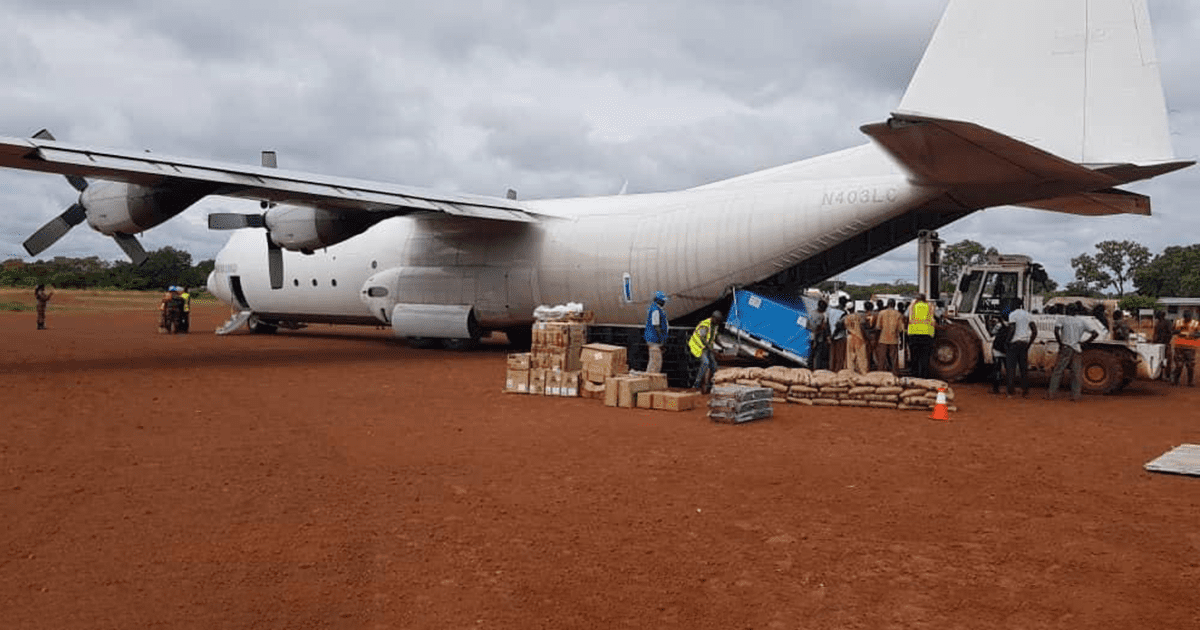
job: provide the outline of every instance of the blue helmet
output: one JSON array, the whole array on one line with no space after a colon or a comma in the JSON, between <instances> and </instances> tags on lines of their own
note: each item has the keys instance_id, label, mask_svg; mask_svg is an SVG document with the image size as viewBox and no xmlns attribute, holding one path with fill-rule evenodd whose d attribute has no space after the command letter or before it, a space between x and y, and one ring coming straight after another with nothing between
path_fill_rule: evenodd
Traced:
<instances>
[{"instance_id":1,"label":"blue helmet","mask_svg":"<svg viewBox=\"0 0 1200 630\"><path fill-rule=\"evenodd\" d=\"M667 294L661 291L656 291L654 298L656 301L665 303L668 298Z\"/></svg>"}]
</instances>

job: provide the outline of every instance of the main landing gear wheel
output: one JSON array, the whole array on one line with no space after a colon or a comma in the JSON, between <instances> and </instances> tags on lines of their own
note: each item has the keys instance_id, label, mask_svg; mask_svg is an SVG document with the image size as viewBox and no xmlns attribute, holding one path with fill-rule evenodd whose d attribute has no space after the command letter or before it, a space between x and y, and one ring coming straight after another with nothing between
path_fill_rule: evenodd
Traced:
<instances>
[{"instance_id":1,"label":"main landing gear wheel","mask_svg":"<svg viewBox=\"0 0 1200 630\"><path fill-rule=\"evenodd\" d=\"M261 320L255 316L251 316L247 322L247 327L250 332L254 334L272 334L276 333L279 326L272 322L268 322Z\"/></svg>"},{"instance_id":2,"label":"main landing gear wheel","mask_svg":"<svg viewBox=\"0 0 1200 630\"><path fill-rule=\"evenodd\" d=\"M977 339L970 331L960 325L950 324L937 330L930 360L930 370L935 377L948 382L955 382L964 379L975 370L979 363L981 350Z\"/></svg>"}]
</instances>

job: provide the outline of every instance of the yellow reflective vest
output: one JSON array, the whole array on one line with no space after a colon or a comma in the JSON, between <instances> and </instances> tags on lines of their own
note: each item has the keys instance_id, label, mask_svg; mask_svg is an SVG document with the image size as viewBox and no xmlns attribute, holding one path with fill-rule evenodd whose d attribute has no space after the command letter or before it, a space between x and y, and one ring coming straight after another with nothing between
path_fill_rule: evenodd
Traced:
<instances>
[{"instance_id":1,"label":"yellow reflective vest","mask_svg":"<svg viewBox=\"0 0 1200 630\"><path fill-rule=\"evenodd\" d=\"M695 329L689 340L689 349L692 355L697 358L701 357L704 349L709 345L716 335L716 330L712 323L711 317L702 321Z\"/></svg>"},{"instance_id":2,"label":"yellow reflective vest","mask_svg":"<svg viewBox=\"0 0 1200 630\"><path fill-rule=\"evenodd\" d=\"M919 335L934 336L935 332L934 318L932 308L929 302L919 301L912 305L908 331L908 335Z\"/></svg>"}]
</instances>

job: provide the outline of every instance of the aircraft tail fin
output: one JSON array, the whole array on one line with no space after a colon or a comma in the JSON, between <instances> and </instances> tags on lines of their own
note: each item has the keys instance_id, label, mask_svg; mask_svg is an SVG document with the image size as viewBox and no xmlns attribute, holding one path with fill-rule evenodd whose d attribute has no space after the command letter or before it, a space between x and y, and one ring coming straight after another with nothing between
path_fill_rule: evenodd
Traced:
<instances>
[{"instance_id":1,"label":"aircraft tail fin","mask_svg":"<svg viewBox=\"0 0 1200 630\"><path fill-rule=\"evenodd\" d=\"M899 107L896 114L972 122L1078 164L1140 164L1171 161L1174 157L1170 142L1167 115L1146 0L951 0Z\"/></svg>"}]
</instances>

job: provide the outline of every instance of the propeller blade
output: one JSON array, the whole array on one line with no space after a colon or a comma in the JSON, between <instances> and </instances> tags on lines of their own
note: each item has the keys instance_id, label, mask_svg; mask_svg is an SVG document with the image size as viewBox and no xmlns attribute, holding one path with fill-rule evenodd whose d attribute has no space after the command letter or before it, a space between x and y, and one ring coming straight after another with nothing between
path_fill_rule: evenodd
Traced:
<instances>
[{"instance_id":1,"label":"propeller blade","mask_svg":"<svg viewBox=\"0 0 1200 630\"><path fill-rule=\"evenodd\" d=\"M82 193L88 186L87 180L81 176L75 175L64 175L64 176L73 188Z\"/></svg>"},{"instance_id":2,"label":"propeller blade","mask_svg":"<svg viewBox=\"0 0 1200 630\"><path fill-rule=\"evenodd\" d=\"M77 225L86 219L86 211L81 204L75 203L61 214L50 221L25 240L23 244L27 252L32 256L36 256L53 244L68 232L73 226Z\"/></svg>"},{"instance_id":3,"label":"propeller blade","mask_svg":"<svg viewBox=\"0 0 1200 630\"><path fill-rule=\"evenodd\" d=\"M256 214L222 213L213 213L208 215L208 228L214 230L226 230L239 229L249 227L262 228L266 227L265 222L262 215Z\"/></svg>"},{"instance_id":4,"label":"propeller blade","mask_svg":"<svg viewBox=\"0 0 1200 630\"><path fill-rule=\"evenodd\" d=\"M84 191L88 185L87 181L83 177L76 175L63 175L74 189L80 192ZM51 141L56 141L55 137L51 134L48 129L41 129L31 137Z\"/></svg>"},{"instance_id":5,"label":"propeller blade","mask_svg":"<svg viewBox=\"0 0 1200 630\"><path fill-rule=\"evenodd\" d=\"M138 240L132 235L121 233L114 233L113 238L126 254L134 265L140 266L147 260L148 256Z\"/></svg>"},{"instance_id":6,"label":"propeller blade","mask_svg":"<svg viewBox=\"0 0 1200 630\"><path fill-rule=\"evenodd\" d=\"M269 232L266 236L267 241L268 265L271 288L276 290L283 288L284 277L282 249L272 241Z\"/></svg>"}]
</instances>

